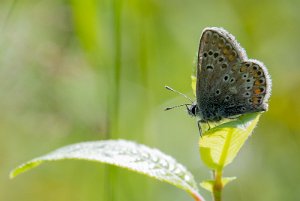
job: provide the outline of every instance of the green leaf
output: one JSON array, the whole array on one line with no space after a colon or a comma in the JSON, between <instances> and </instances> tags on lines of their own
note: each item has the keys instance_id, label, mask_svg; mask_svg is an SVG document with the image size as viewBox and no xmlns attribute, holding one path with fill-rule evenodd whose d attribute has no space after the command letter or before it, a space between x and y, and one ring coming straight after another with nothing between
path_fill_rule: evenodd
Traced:
<instances>
[{"instance_id":1,"label":"green leaf","mask_svg":"<svg viewBox=\"0 0 300 201\"><path fill-rule=\"evenodd\" d=\"M225 186L230 182L236 179L236 177L226 177L222 178L222 180L223 188Z\"/></svg>"},{"instance_id":2,"label":"green leaf","mask_svg":"<svg viewBox=\"0 0 300 201\"><path fill-rule=\"evenodd\" d=\"M212 180L206 180L200 183L201 188L202 187L210 192L214 191L213 190L214 182L216 181ZM222 186L224 187L230 182L236 179L236 177L225 177L223 178L222 179Z\"/></svg>"},{"instance_id":3,"label":"green leaf","mask_svg":"<svg viewBox=\"0 0 300 201\"><path fill-rule=\"evenodd\" d=\"M243 145L247 139L251 134L257 123L259 119L260 113L253 113L244 115L235 120L221 124L210 129L204 132L202 136L199 141L200 153L201 157L204 162L209 168L221 170L225 166L232 162Z\"/></svg>"},{"instance_id":4,"label":"green leaf","mask_svg":"<svg viewBox=\"0 0 300 201\"><path fill-rule=\"evenodd\" d=\"M105 163L125 168L157 179L171 184L188 192L197 200L204 200L198 193L198 189L192 174L182 165L175 161L176 160L156 149L149 148L149 147L132 142L123 140L109 140L105 141L85 142L63 147L43 156L34 159L19 166L10 173L10 177L12 178L47 161L53 161L69 159L80 159L85 160Z\"/></svg>"},{"instance_id":5,"label":"green leaf","mask_svg":"<svg viewBox=\"0 0 300 201\"><path fill-rule=\"evenodd\" d=\"M214 191L213 190L214 180L204 180L204 181L200 183L200 186L206 190L210 192Z\"/></svg>"}]
</instances>

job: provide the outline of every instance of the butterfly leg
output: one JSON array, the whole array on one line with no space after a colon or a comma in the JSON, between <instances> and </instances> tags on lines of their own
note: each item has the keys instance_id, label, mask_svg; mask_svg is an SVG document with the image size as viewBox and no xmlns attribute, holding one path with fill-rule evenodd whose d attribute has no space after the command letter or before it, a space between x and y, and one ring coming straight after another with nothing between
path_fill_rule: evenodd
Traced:
<instances>
[{"instance_id":1,"label":"butterfly leg","mask_svg":"<svg viewBox=\"0 0 300 201\"><path fill-rule=\"evenodd\" d=\"M211 128L211 127L208 121L206 122L209 128L207 129L210 130Z\"/></svg>"},{"instance_id":2,"label":"butterfly leg","mask_svg":"<svg viewBox=\"0 0 300 201\"><path fill-rule=\"evenodd\" d=\"M201 122L203 121L199 120L198 119L197 123L200 136L201 137L202 137L202 133Z\"/></svg>"},{"instance_id":3,"label":"butterfly leg","mask_svg":"<svg viewBox=\"0 0 300 201\"><path fill-rule=\"evenodd\" d=\"M197 123L200 136L202 137L202 132L201 123L206 123L207 124L209 128L206 130L210 130L211 128L211 127L208 121L202 120L198 120Z\"/></svg>"}]
</instances>

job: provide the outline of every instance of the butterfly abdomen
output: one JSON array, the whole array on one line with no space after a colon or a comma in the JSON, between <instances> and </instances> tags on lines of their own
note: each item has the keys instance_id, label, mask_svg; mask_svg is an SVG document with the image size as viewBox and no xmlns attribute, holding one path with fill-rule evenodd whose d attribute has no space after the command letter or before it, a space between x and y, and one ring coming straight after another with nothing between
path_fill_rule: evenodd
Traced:
<instances>
[{"instance_id":1,"label":"butterfly abdomen","mask_svg":"<svg viewBox=\"0 0 300 201\"><path fill-rule=\"evenodd\" d=\"M213 98L207 97L202 99L202 104L199 105L205 105L205 107L199 108L199 116L201 120L206 121L220 121L222 118L222 116L219 109L220 107L220 106Z\"/></svg>"}]
</instances>

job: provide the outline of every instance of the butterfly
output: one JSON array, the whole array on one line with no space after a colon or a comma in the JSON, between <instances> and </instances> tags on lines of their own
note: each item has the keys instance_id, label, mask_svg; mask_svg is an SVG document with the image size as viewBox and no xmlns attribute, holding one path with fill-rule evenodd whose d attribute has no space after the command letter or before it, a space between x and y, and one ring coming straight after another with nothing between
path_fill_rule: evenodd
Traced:
<instances>
[{"instance_id":1,"label":"butterfly","mask_svg":"<svg viewBox=\"0 0 300 201\"><path fill-rule=\"evenodd\" d=\"M196 77L196 101L191 104L182 104L187 106L188 114L195 117L199 117L198 125L200 136L202 131L200 123L218 122L224 119L233 119L244 114L265 111L268 109L268 101L270 96L272 83L267 69L262 62L252 59L248 59L245 50L239 44L233 36L223 28L212 27L203 29L201 37L198 51Z\"/></svg>"}]
</instances>

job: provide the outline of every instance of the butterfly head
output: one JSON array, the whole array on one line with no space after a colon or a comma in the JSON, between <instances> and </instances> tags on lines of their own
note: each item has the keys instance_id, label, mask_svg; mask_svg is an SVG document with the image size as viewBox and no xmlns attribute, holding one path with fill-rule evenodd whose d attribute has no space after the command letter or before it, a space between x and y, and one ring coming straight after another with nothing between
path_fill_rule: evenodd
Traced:
<instances>
[{"instance_id":1,"label":"butterfly head","mask_svg":"<svg viewBox=\"0 0 300 201\"><path fill-rule=\"evenodd\" d=\"M194 104L188 105L187 106L187 110L189 115L194 116L196 116L198 114L199 110L199 109L196 102L192 103Z\"/></svg>"}]
</instances>

